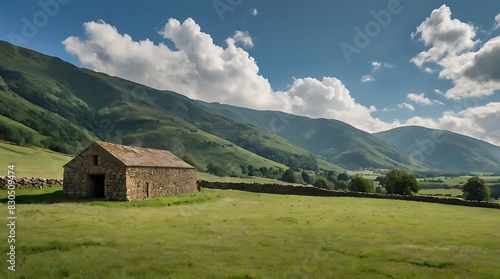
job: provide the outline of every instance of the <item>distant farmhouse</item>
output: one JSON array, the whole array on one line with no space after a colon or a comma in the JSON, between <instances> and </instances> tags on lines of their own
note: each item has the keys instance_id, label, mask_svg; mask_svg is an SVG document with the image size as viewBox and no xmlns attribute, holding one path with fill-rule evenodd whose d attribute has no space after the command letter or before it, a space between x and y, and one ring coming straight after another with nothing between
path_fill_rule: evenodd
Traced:
<instances>
[{"instance_id":1,"label":"distant farmhouse","mask_svg":"<svg viewBox=\"0 0 500 279\"><path fill-rule=\"evenodd\" d=\"M99 141L93 143L64 166L63 192L68 195L90 197L103 197L112 200L132 201L167 195L174 195L197 190L195 168L177 157L168 151L145 148L127 146Z\"/></svg>"}]
</instances>

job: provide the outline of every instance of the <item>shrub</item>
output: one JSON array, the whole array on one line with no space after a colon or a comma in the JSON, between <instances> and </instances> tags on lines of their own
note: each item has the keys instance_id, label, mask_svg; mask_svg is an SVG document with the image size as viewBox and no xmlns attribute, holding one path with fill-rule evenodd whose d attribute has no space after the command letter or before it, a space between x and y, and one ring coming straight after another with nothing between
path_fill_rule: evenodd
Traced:
<instances>
[{"instance_id":1,"label":"shrub","mask_svg":"<svg viewBox=\"0 0 500 279\"><path fill-rule=\"evenodd\" d=\"M320 177L318 178L317 178L313 185L318 188L326 189L331 190L333 190L334 187L332 183L325 178L324 177Z\"/></svg>"},{"instance_id":2,"label":"shrub","mask_svg":"<svg viewBox=\"0 0 500 279\"><path fill-rule=\"evenodd\" d=\"M414 193L418 193L419 189L420 189L417 181L415 177L401 170L395 170L393 169L385 176L383 185L388 194L410 195Z\"/></svg>"},{"instance_id":3,"label":"shrub","mask_svg":"<svg viewBox=\"0 0 500 279\"><path fill-rule=\"evenodd\" d=\"M355 178L351 180L349 186L349 190L359 192L363 192L372 193L374 190L373 186L373 182L360 176L356 176Z\"/></svg>"},{"instance_id":4,"label":"shrub","mask_svg":"<svg viewBox=\"0 0 500 279\"><path fill-rule=\"evenodd\" d=\"M464 197L467 200L485 201L490 199L490 191L484 180L479 178L480 177L472 177L467 180L463 187L463 191Z\"/></svg>"},{"instance_id":5,"label":"shrub","mask_svg":"<svg viewBox=\"0 0 500 279\"><path fill-rule=\"evenodd\" d=\"M348 186L348 183L346 181L342 180L338 180L338 181L335 185L335 189L340 190L347 190Z\"/></svg>"},{"instance_id":6,"label":"shrub","mask_svg":"<svg viewBox=\"0 0 500 279\"><path fill-rule=\"evenodd\" d=\"M491 198L498 199L500 199L500 184L495 184L497 185L490 185L490 192Z\"/></svg>"},{"instance_id":7,"label":"shrub","mask_svg":"<svg viewBox=\"0 0 500 279\"><path fill-rule=\"evenodd\" d=\"M228 174L226 170L220 166L212 163L209 163L207 166L207 172L214 175L219 176L227 176Z\"/></svg>"},{"instance_id":8,"label":"shrub","mask_svg":"<svg viewBox=\"0 0 500 279\"><path fill-rule=\"evenodd\" d=\"M301 175L303 180L304 180L305 183L310 184L311 184L311 179L308 173L304 170L303 170Z\"/></svg>"},{"instance_id":9,"label":"shrub","mask_svg":"<svg viewBox=\"0 0 500 279\"><path fill-rule=\"evenodd\" d=\"M286 182L294 183L298 183L298 179L293 170L289 168L285 172L281 177L280 180Z\"/></svg>"}]
</instances>

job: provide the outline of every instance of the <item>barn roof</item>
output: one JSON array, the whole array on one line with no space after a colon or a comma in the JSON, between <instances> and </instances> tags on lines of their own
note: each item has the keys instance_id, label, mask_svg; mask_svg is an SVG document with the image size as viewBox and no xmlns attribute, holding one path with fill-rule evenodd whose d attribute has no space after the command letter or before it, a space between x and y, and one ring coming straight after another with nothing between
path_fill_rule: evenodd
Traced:
<instances>
[{"instance_id":1,"label":"barn roof","mask_svg":"<svg viewBox=\"0 0 500 279\"><path fill-rule=\"evenodd\" d=\"M103 148L126 166L156 167L181 168L188 168L193 169L194 167L185 162L168 151L162 150L138 147L128 146L100 141L96 141L95 143Z\"/></svg>"}]
</instances>

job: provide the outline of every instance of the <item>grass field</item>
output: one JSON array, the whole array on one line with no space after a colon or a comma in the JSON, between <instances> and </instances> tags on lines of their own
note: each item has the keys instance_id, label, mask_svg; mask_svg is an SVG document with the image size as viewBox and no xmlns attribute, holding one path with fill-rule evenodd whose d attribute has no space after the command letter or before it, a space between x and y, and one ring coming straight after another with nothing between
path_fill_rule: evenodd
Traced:
<instances>
[{"instance_id":1,"label":"grass field","mask_svg":"<svg viewBox=\"0 0 500 279\"><path fill-rule=\"evenodd\" d=\"M63 165L73 158L67 155L40 148L19 146L0 141L0 166L3 170L0 169L0 176L4 176L7 175L7 167L10 163L15 165L16 176L21 177L59 178L62 178L63 174Z\"/></svg>"},{"instance_id":2,"label":"grass field","mask_svg":"<svg viewBox=\"0 0 500 279\"><path fill-rule=\"evenodd\" d=\"M453 197L455 197L463 194L462 190L458 189L421 189L419 192L419 194L424 195L441 195L445 196L446 195L450 195Z\"/></svg>"},{"instance_id":3,"label":"grass field","mask_svg":"<svg viewBox=\"0 0 500 279\"><path fill-rule=\"evenodd\" d=\"M261 194L227 190L204 190L200 192L139 202L112 202L94 201L64 202L60 187L39 190L17 190L17 273L8 272L5 260L0 261L0 278L500 278L498 256L500 252L500 210L475 208L405 201L353 198L330 198ZM7 232L2 228L0 239L7 239ZM0 190L0 197L5 203L6 192ZM3 241L1 245L5 252L7 243Z\"/></svg>"},{"instance_id":4,"label":"grass field","mask_svg":"<svg viewBox=\"0 0 500 279\"><path fill-rule=\"evenodd\" d=\"M200 180L204 180L212 182L220 182L243 183L252 183L275 184L288 185L292 185L293 183L286 182L278 180L260 177L246 177L242 178L238 177L221 177L217 176L207 173L201 172L197 172L197 179ZM295 184L298 185L302 185L300 184Z\"/></svg>"}]
</instances>

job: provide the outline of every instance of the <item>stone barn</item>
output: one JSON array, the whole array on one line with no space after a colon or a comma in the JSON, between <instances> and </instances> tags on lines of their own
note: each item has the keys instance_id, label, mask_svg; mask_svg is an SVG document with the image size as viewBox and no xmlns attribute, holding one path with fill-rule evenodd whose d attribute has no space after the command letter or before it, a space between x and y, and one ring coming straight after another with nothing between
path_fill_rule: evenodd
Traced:
<instances>
[{"instance_id":1,"label":"stone barn","mask_svg":"<svg viewBox=\"0 0 500 279\"><path fill-rule=\"evenodd\" d=\"M93 143L64 166L63 192L68 195L90 197L102 197L112 200L132 201L161 196L192 192L197 190L195 168L177 157L168 151L128 146L98 141Z\"/></svg>"}]
</instances>

